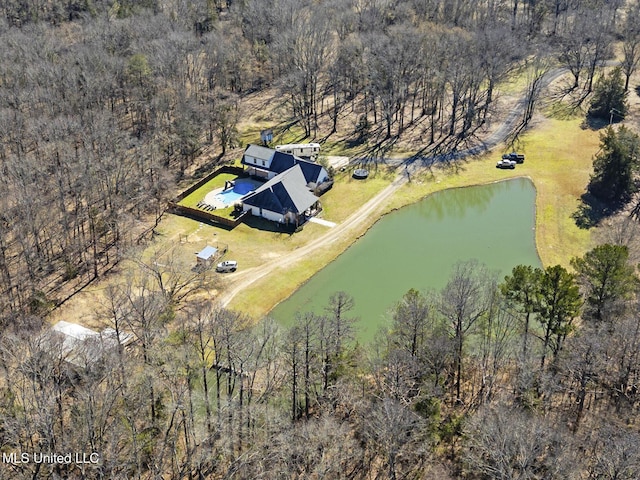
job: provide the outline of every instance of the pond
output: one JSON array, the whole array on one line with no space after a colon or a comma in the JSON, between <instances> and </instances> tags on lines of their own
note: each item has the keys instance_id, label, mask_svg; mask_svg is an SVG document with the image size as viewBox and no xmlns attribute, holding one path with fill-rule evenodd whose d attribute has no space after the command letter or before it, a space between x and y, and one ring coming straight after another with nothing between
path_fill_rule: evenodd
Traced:
<instances>
[{"instance_id":1,"label":"pond","mask_svg":"<svg viewBox=\"0 0 640 480\"><path fill-rule=\"evenodd\" d=\"M358 339L362 342L370 341L380 326L390 321L390 310L411 287L420 290L441 289L446 285L453 265L460 260L477 259L504 277L517 264L541 265L535 246L535 189L530 179L518 178L493 184L446 190L431 195L417 203L395 211L383 217L360 239L333 262L315 275L291 296L273 309L270 315L284 325L291 325L296 311L311 311L321 313L331 294L342 289L355 298L354 316L358 316Z\"/></svg>"}]
</instances>

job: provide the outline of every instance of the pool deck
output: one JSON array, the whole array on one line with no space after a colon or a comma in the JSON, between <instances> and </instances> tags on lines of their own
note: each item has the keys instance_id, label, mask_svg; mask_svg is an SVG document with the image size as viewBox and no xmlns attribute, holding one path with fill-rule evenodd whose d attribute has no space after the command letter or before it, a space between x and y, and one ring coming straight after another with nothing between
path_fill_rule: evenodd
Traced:
<instances>
[{"instance_id":1,"label":"pool deck","mask_svg":"<svg viewBox=\"0 0 640 480\"><path fill-rule=\"evenodd\" d=\"M228 207L229 205L221 201L216 196L225 190L222 188L218 188L206 194L205 198L203 199L203 203L209 205L218 209L223 209Z\"/></svg>"},{"instance_id":2,"label":"pool deck","mask_svg":"<svg viewBox=\"0 0 640 480\"><path fill-rule=\"evenodd\" d=\"M207 193L202 201L203 204L213 207L216 209L221 209L228 208L245 196L249 192L242 194L235 192L233 185L229 188L218 188ZM233 193L235 198L230 202L226 202L220 199L220 194L223 194L225 192ZM245 183L250 182L253 188L257 187L262 183L254 181L245 180Z\"/></svg>"}]
</instances>

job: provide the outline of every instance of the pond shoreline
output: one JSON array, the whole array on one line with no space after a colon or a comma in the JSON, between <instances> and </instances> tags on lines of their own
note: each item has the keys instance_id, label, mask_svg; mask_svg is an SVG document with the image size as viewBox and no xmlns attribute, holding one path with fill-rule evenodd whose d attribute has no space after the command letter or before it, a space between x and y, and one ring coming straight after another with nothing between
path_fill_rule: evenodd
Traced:
<instances>
[{"instance_id":1,"label":"pond shoreline","mask_svg":"<svg viewBox=\"0 0 640 480\"><path fill-rule=\"evenodd\" d=\"M422 204L427 205L432 194L444 195L451 199L459 198L470 195L468 191L475 187L476 192L491 192L487 201L490 204L494 204L491 208L490 212L485 212L481 215L487 215L491 213L492 217L485 226L487 231L491 231L494 227L493 223L499 223L502 215L499 210L499 205L495 205L496 200L492 197L499 197L507 192L501 189L481 190L481 187L487 187L492 185L505 184L508 191L507 194L512 195L521 191L526 195L533 195L526 201L531 203L532 210L526 216L516 215L522 219L515 218L510 220L515 223L526 220L534 231L533 235L526 230L521 230L519 234L529 235L529 240L526 241L530 244L529 250L533 255L527 255L527 259L535 255L535 260L531 259L529 261L540 264L542 264L537 247L535 232L535 227L537 207L536 205L537 191L535 184L531 178L525 175L521 175L493 181L443 188L420 197L413 202L398 206L386 209L385 212L368 225L366 229L354 238L343 250L336 254L330 262L320 266L310 277L293 288L289 295L285 296L270 309L269 312L277 312L282 309L281 305L306 288L309 282L314 281L317 288L319 280L315 280L316 276L327 269L335 269L337 264L336 260L340 259L344 264L344 254L353 256L355 254L350 253L352 248L360 248L360 256L364 247L360 242L363 238L367 238L367 235L373 227L384 228L383 222L388 222L393 221L393 216L389 218L389 213L395 213L401 210L405 209L405 213L400 215L414 215L417 213L409 213L419 211ZM429 250L420 252L424 245L423 243L419 243L407 248L411 249L406 252L401 251L399 256L406 255L410 257L415 253L428 256ZM408 242L411 235L415 234L416 224L404 219L408 229L405 233L406 237L400 237L401 240ZM365 263L359 264L358 269L363 271L370 276L376 276L377 272L369 265ZM474 228L481 229L483 224L478 224L480 218L486 218L483 216L476 217L478 211L468 219L462 221L467 223L472 222L475 226ZM454 232L459 220L450 213L444 216L445 225L448 222L453 222ZM354 273L343 269L340 274L335 277L337 279L336 284L340 284L342 277L355 275ZM383 268L385 273L381 273L376 277L384 283L387 272L394 268L393 264ZM438 237L431 231L421 231L425 239L430 238L429 242ZM464 207L470 212L478 208L477 199ZM498 242L491 241L486 247L489 252L500 250L499 248L495 248ZM383 252L392 248L396 239L382 249ZM513 184L508 184L520 180L526 180L527 187L521 181L520 186ZM437 225L444 220L442 219L432 219L431 222ZM396 225L394 232L395 234L403 228ZM487 255L487 252L476 252L478 256ZM463 232L458 232L460 237L469 237ZM517 248L517 244L506 248L507 252L511 248ZM439 234L446 236L448 235L447 230L445 230ZM384 264L384 255L378 259ZM502 253L497 253L497 259L504 255ZM347 290L347 288L336 288L336 290ZM375 235L380 236L380 230L378 230ZM462 251L466 251L468 247L462 247ZM471 244L475 244L475 240L471 239ZM444 203L445 208L451 204ZM444 246L440 251L447 250ZM454 252L454 255L457 259L458 254ZM428 228L425 226L418 226L421 228ZM326 278L322 281L326 284ZM505 270L501 265L500 269ZM412 284L411 287L417 286ZM495 251L492 255L496 255ZM380 296L380 291L377 296Z\"/></svg>"}]
</instances>

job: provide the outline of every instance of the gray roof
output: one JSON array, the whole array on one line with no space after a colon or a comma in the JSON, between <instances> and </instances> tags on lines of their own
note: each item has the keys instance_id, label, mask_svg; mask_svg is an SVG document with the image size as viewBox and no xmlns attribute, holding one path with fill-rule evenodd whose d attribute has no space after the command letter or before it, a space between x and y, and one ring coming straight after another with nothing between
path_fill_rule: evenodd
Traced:
<instances>
[{"instance_id":1,"label":"gray roof","mask_svg":"<svg viewBox=\"0 0 640 480\"><path fill-rule=\"evenodd\" d=\"M204 259L202 260L207 260L214 256L216 253L218 249L214 247L210 246L206 246L205 248L198 253L197 254L197 258Z\"/></svg>"},{"instance_id":2,"label":"gray roof","mask_svg":"<svg viewBox=\"0 0 640 480\"><path fill-rule=\"evenodd\" d=\"M243 158L244 160L244 155L249 155L255 158L267 160L271 159L272 156L275 150L265 147L258 145L252 145L247 146L244 153Z\"/></svg>"},{"instance_id":3,"label":"gray roof","mask_svg":"<svg viewBox=\"0 0 640 480\"><path fill-rule=\"evenodd\" d=\"M251 145L245 150L245 154L255 158L268 160L271 159L269 166L262 167L262 170L267 170L277 174L283 173L297 164L301 167L305 180L305 184L314 183L320 183L323 170L325 177L327 174L323 166L315 162L306 160L298 157L291 154L278 151L264 147L255 145ZM241 163L246 164L244 155Z\"/></svg>"},{"instance_id":4,"label":"gray roof","mask_svg":"<svg viewBox=\"0 0 640 480\"><path fill-rule=\"evenodd\" d=\"M295 166L276 176L264 184L253 193L243 199L243 203L252 206L282 214L289 212L293 212L297 214L302 213L317 202L318 198L307 189L305 179L302 170L299 165Z\"/></svg>"},{"instance_id":5,"label":"gray roof","mask_svg":"<svg viewBox=\"0 0 640 480\"><path fill-rule=\"evenodd\" d=\"M78 367L86 367L90 364L100 361L101 356L110 350L117 348L118 340L115 330L107 328L100 333L80 325L64 321L60 321L41 337L47 350L54 355L59 355L66 361ZM120 332L120 341L122 345L126 345L134 339L131 334Z\"/></svg>"}]
</instances>

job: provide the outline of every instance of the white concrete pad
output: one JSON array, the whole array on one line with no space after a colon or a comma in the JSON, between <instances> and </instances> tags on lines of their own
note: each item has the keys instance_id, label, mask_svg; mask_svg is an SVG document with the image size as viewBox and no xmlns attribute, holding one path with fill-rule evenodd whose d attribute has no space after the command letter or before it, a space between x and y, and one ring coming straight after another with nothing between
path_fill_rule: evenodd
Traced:
<instances>
[{"instance_id":1,"label":"white concrete pad","mask_svg":"<svg viewBox=\"0 0 640 480\"><path fill-rule=\"evenodd\" d=\"M314 223L315 223L331 228L335 227L337 224L333 222L327 221L319 218L313 217L308 220L308 221Z\"/></svg>"}]
</instances>

